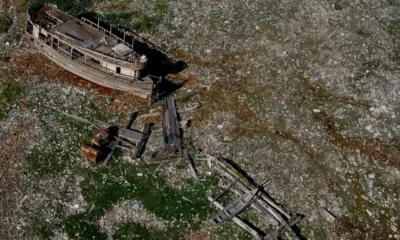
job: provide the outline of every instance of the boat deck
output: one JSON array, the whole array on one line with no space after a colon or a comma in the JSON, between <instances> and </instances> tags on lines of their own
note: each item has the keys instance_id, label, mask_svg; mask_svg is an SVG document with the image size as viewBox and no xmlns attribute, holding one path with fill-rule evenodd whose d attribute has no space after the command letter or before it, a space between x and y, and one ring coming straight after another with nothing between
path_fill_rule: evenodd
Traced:
<instances>
[{"instance_id":1,"label":"boat deck","mask_svg":"<svg viewBox=\"0 0 400 240\"><path fill-rule=\"evenodd\" d=\"M108 61L124 66L127 66L131 63L137 62L140 56L133 51L133 46L120 39L111 33L111 31L107 31L98 25L93 23L88 20L83 18L80 20L72 17L56 9L46 6L47 7L42 7L38 13L39 15L33 20L38 24L46 29L49 33L62 38L71 45L87 50L92 53L102 56L107 56L109 57Z\"/></svg>"}]
</instances>

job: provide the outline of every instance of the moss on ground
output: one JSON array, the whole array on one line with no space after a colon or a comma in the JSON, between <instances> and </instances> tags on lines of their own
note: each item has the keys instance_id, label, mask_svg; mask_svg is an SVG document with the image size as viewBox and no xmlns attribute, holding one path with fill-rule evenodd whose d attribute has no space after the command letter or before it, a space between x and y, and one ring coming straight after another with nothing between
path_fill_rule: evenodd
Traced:
<instances>
[{"instance_id":1,"label":"moss on ground","mask_svg":"<svg viewBox=\"0 0 400 240\"><path fill-rule=\"evenodd\" d=\"M18 83L5 83L0 86L0 120L3 120L6 116L12 105L16 104L22 100L26 92L26 86L22 85Z\"/></svg>"},{"instance_id":2,"label":"moss on ground","mask_svg":"<svg viewBox=\"0 0 400 240\"><path fill-rule=\"evenodd\" d=\"M392 59L397 62L400 62L400 21L391 21L391 22L387 28L387 32L391 38L394 46L394 51L392 54Z\"/></svg>"},{"instance_id":3,"label":"moss on ground","mask_svg":"<svg viewBox=\"0 0 400 240\"><path fill-rule=\"evenodd\" d=\"M80 145L88 142L94 131L93 129L86 125L74 122L69 122L69 119L64 119L63 129L71 134L76 136L70 137L66 136L62 133L50 129L46 129L46 133L48 137L47 141L42 145L32 150L32 151L26 158L26 169L36 176L41 178L43 177L61 173L68 167L70 166L75 158L79 157L79 153ZM70 149L74 151L66 151L65 148ZM47 116L49 117L54 116L49 114Z\"/></svg>"},{"instance_id":4,"label":"moss on ground","mask_svg":"<svg viewBox=\"0 0 400 240\"><path fill-rule=\"evenodd\" d=\"M27 0L26 3L21 6L27 9L31 4L47 2L48 3L55 4L60 10L76 16L76 15L81 14L88 11L88 9L92 6L95 1L96 0L79 0L75 1L55 0L49 0L45 1L39 0Z\"/></svg>"},{"instance_id":5,"label":"moss on ground","mask_svg":"<svg viewBox=\"0 0 400 240\"><path fill-rule=\"evenodd\" d=\"M393 209L376 204L367 197L363 185L364 178L360 175L359 171L352 174L347 174L346 178L352 181L354 196L354 201L349 208L349 214L338 219L337 230L341 233L349 234L353 239L387 239L391 233L390 224L391 219L395 214L395 209ZM372 218L370 214L376 215ZM367 229L374 229L371 231ZM373 220L378 219L379 221Z\"/></svg>"},{"instance_id":6,"label":"moss on ground","mask_svg":"<svg viewBox=\"0 0 400 240\"><path fill-rule=\"evenodd\" d=\"M136 223L124 223L126 224L121 224L115 232L114 236L112 237L116 240L131 240L136 239L141 240L143 239L152 240L177 239L180 238L179 229L168 229L167 231L163 231L152 229L147 228L140 224Z\"/></svg>"},{"instance_id":7,"label":"moss on ground","mask_svg":"<svg viewBox=\"0 0 400 240\"><path fill-rule=\"evenodd\" d=\"M2 15L0 15L0 34L5 33L7 32L12 23L12 21L9 17Z\"/></svg>"},{"instance_id":8,"label":"moss on ground","mask_svg":"<svg viewBox=\"0 0 400 240\"><path fill-rule=\"evenodd\" d=\"M81 170L86 179L82 183L82 191L85 198L89 205L94 206L92 210L87 212L69 217L64 220L65 229L70 237L78 235L81 236L90 236L94 234L99 238L103 237L95 225L89 223L96 223L104 213L119 201L133 199L141 201L145 209L164 220L175 220L176 224L167 231L176 234L175 239L182 238L186 231L199 229L201 221L207 219L213 211L207 199L205 198L204 193L209 186L215 184L215 178L206 178L201 181L187 181L188 189L182 191L174 189L165 185L163 179L146 173L151 172L147 165L138 166L134 166L115 160L108 165L86 170ZM131 234L135 234L136 228L132 228ZM144 173L144 176L138 176L138 173ZM126 228L124 232L129 231ZM183 199L188 198L190 201Z\"/></svg>"},{"instance_id":9,"label":"moss on ground","mask_svg":"<svg viewBox=\"0 0 400 240\"><path fill-rule=\"evenodd\" d=\"M149 229L139 224L133 223L128 223L121 225L116 231L114 237L117 240L122 240L127 239L125 240L138 239L162 239L163 233L155 230Z\"/></svg>"},{"instance_id":10,"label":"moss on ground","mask_svg":"<svg viewBox=\"0 0 400 240\"><path fill-rule=\"evenodd\" d=\"M249 233L232 222L228 222L230 223L225 223L221 224L219 229L217 229L215 233L218 237L218 239L223 239L230 240L235 239L246 240L250 240L254 239L250 233Z\"/></svg>"},{"instance_id":11,"label":"moss on ground","mask_svg":"<svg viewBox=\"0 0 400 240\"><path fill-rule=\"evenodd\" d=\"M52 234L52 229L58 229L63 228L70 238L77 239L106 239L106 235L100 232L97 224L99 219L117 202L131 199L140 200L146 210L153 213L163 220L175 220L176 224L166 232L174 239L180 239L189 231L199 229L201 222L209 217L214 210L210 205L204 194L209 187L217 183L217 178L208 176L200 181L189 180L184 184L188 185L182 190L174 189L165 185L164 178L151 175L157 166L142 164L135 166L121 161L121 152L115 155L108 165L93 166L88 168L76 164L80 145L88 142L94 130L86 125L76 122L71 119L54 116L46 111L40 111L40 123L49 137L41 147L33 150L31 154L26 158L26 169L39 179L54 177L68 169L73 172L73 176L77 174L84 177L84 181L81 183L82 193L89 206L94 206L91 210L65 218L62 213L58 215L60 224L42 224L40 219L31 228L34 233L47 240ZM124 227L120 236L133 236L154 233L150 230L145 231L139 226L131 228ZM108 117L102 116L97 110L90 115L103 119ZM95 109L95 104L89 102L88 105ZM57 124L58 128L50 127ZM143 172L143 177L137 174ZM64 130L59 131L60 127Z\"/></svg>"},{"instance_id":12,"label":"moss on ground","mask_svg":"<svg viewBox=\"0 0 400 240\"><path fill-rule=\"evenodd\" d=\"M320 240L324 240L328 239L328 238L324 231L321 229L314 228L308 225L303 225L305 226L301 226L301 234L308 239Z\"/></svg>"}]
</instances>

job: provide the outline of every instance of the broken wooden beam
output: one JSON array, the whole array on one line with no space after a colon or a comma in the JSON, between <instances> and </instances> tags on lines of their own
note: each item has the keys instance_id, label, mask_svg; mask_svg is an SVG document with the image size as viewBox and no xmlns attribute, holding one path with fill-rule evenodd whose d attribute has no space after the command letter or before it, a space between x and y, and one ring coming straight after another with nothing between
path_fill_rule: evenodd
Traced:
<instances>
[{"instance_id":1,"label":"broken wooden beam","mask_svg":"<svg viewBox=\"0 0 400 240\"><path fill-rule=\"evenodd\" d=\"M181 141L182 142L181 138L181 134L178 121L178 117L176 109L175 101L173 97L167 97L164 102L164 107L162 117L164 137L164 141L166 145L166 152L178 153L182 157Z\"/></svg>"},{"instance_id":2,"label":"broken wooden beam","mask_svg":"<svg viewBox=\"0 0 400 240\"><path fill-rule=\"evenodd\" d=\"M218 158L216 162L217 162L223 171L221 173L225 174L223 175L225 176L232 181L237 180L235 179L240 179L240 176L237 176L236 174L229 170L225 163L221 162ZM290 218L290 215L283 210L282 208L277 205L274 201L264 194L264 195L260 197L284 216L288 219ZM241 181L239 180L237 185L240 190L244 192L250 191L251 187L250 187L246 185Z\"/></svg>"},{"instance_id":3,"label":"broken wooden beam","mask_svg":"<svg viewBox=\"0 0 400 240\"><path fill-rule=\"evenodd\" d=\"M233 166L226 162L223 162L219 159L217 159L217 169L220 173L222 179L221 180L226 182L228 185L232 185L231 189L234 193L240 197L253 191L255 187L260 190L258 195L250 205L254 209L258 212L266 219L272 224L278 227L277 231L274 233L285 234L291 239L296 238L296 234L293 230L291 226L295 224L291 222L291 218L289 214L280 207L264 192L262 188L253 183L252 180L249 180L246 175L241 176L236 173L239 169L237 169ZM275 235L269 235L273 237Z\"/></svg>"},{"instance_id":4,"label":"broken wooden beam","mask_svg":"<svg viewBox=\"0 0 400 240\"><path fill-rule=\"evenodd\" d=\"M244 222L244 221L237 217L233 217L232 220L233 221L239 226L241 227L248 232L254 237L257 239L262 240L263 238L257 231L248 224ZM212 202L217 208L221 210L224 209L223 205L217 201L213 201L213 198L209 196L208 195L208 200Z\"/></svg>"},{"instance_id":5,"label":"broken wooden beam","mask_svg":"<svg viewBox=\"0 0 400 240\"><path fill-rule=\"evenodd\" d=\"M298 215L297 215L292 218L288 220L287 224L282 225L277 229L273 232L264 237L265 240L274 240L276 239L283 234L288 231L288 229L295 225L298 222L302 219L302 216ZM298 239L296 235L291 234L289 235L285 235L291 240L293 240Z\"/></svg>"},{"instance_id":6,"label":"broken wooden beam","mask_svg":"<svg viewBox=\"0 0 400 240\"><path fill-rule=\"evenodd\" d=\"M195 167L193 160L189 155L185 149L184 151L184 156L186 159L188 163L189 169L191 173L194 178L198 179L198 175L196 170Z\"/></svg>"},{"instance_id":7,"label":"broken wooden beam","mask_svg":"<svg viewBox=\"0 0 400 240\"><path fill-rule=\"evenodd\" d=\"M136 144L142 141L144 134L138 131L124 128L119 128L118 131L118 137L125 139Z\"/></svg>"},{"instance_id":8,"label":"broken wooden beam","mask_svg":"<svg viewBox=\"0 0 400 240\"><path fill-rule=\"evenodd\" d=\"M229 221L234 217L238 215L242 212L254 202L257 197L258 191L258 189L255 189L252 191L244 194L235 199L227 205L225 206L223 210L219 211L216 218L218 222L223 221Z\"/></svg>"},{"instance_id":9,"label":"broken wooden beam","mask_svg":"<svg viewBox=\"0 0 400 240\"><path fill-rule=\"evenodd\" d=\"M107 164L115 152L120 142L121 141L117 139L113 144L111 147L111 149L108 155L104 161L104 164ZM135 119L135 118L137 115L137 113L135 112L130 114L130 118L126 126L126 128L130 128Z\"/></svg>"},{"instance_id":10,"label":"broken wooden beam","mask_svg":"<svg viewBox=\"0 0 400 240\"><path fill-rule=\"evenodd\" d=\"M214 198L213 202L219 200L219 199L230 191L234 184L236 184L237 180L233 182L228 186L218 195Z\"/></svg>"}]
</instances>

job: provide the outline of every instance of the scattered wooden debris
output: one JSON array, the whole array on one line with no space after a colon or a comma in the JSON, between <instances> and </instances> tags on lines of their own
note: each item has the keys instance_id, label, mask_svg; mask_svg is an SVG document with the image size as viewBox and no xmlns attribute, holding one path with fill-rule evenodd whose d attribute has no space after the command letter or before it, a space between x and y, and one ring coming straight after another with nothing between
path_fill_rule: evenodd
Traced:
<instances>
[{"instance_id":1,"label":"scattered wooden debris","mask_svg":"<svg viewBox=\"0 0 400 240\"><path fill-rule=\"evenodd\" d=\"M334 222L336 219L336 217L326 209L324 208L320 208L318 211L321 217L327 221L330 222Z\"/></svg>"},{"instance_id":2,"label":"scattered wooden debris","mask_svg":"<svg viewBox=\"0 0 400 240\"><path fill-rule=\"evenodd\" d=\"M242 171L235 166L224 160L216 159L216 168L220 175L221 182L225 189L218 196L213 198L209 195L208 199L220 210L214 218L214 222L219 223L233 220L240 226L246 230L256 238L259 239L276 239L283 234L289 239L297 239L297 233L291 228L303 217L299 215L292 217L269 197L261 186L256 185L246 174L240 174ZM277 227L277 228L274 232L267 234L254 226L243 221L239 215L250 207L253 209L271 224ZM225 195L232 192L237 197L225 206L220 202L218 200Z\"/></svg>"},{"instance_id":3,"label":"scattered wooden debris","mask_svg":"<svg viewBox=\"0 0 400 240\"><path fill-rule=\"evenodd\" d=\"M260 235L254 228L253 228L248 224L246 223L241 219L235 216L232 219L234 222L247 231L253 236L258 239L262 239L261 233ZM223 211L224 207L222 204L216 201L213 201L213 198L209 196L207 198L219 209L222 211Z\"/></svg>"},{"instance_id":4,"label":"scattered wooden debris","mask_svg":"<svg viewBox=\"0 0 400 240\"><path fill-rule=\"evenodd\" d=\"M184 155L186 158L187 159L189 168L191 173L193 177L197 179L198 177L197 171L196 171L193 159L190 156L187 152L188 151L184 150Z\"/></svg>"},{"instance_id":5,"label":"scattered wooden debris","mask_svg":"<svg viewBox=\"0 0 400 240\"><path fill-rule=\"evenodd\" d=\"M106 164L112 156L117 148L120 148L132 151L137 158L143 153L145 144L151 131L151 125L146 124L142 132L130 128L134 120L135 114L131 114L131 118L128 124L125 128L113 124L109 124L96 120L93 122L71 114L63 113L64 115L80 122L92 125L99 128L91 140L94 146L83 145L81 149L81 156L92 162L97 162L101 161Z\"/></svg>"},{"instance_id":6,"label":"scattered wooden debris","mask_svg":"<svg viewBox=\"0 0 400 240\"><path fill-rule=\"evenodd\" d=\"M168 97L165 99L164 106L162 116L162 122L164 131L164 139L166 150L167 152L179 154L179 156L182 156L182 135L179 126L178 115L176 110L175 99L172 97Z\"/></svg>"}]
</instances>

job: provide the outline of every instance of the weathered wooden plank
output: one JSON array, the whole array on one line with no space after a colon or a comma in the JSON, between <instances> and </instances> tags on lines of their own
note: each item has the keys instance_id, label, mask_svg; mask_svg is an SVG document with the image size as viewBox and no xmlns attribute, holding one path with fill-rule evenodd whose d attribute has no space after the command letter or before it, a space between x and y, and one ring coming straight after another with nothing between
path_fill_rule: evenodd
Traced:
<instances>
[{"instance_id":1,"label":"weathered wooden plank","mask_svg":"<svg viewBox=\"0 0 400 240\"><path fill-rule=\"evenodd\" d=\"M270 213L264 217L269 217L268 220L270 220L270 223L275 225L276 226L277 226L286 222L276 210L271 206L265 202L264 202L262 198L263 194L261 194L259 199L258 197L253 204L251 206L260 212L264 213L266 211L266 212ZM232 187L232 191L238 195L240 195L248 191L243 189L238 185L242 184L239 179L237 184ZM269 218L272 216L274 218ZM264 211L262 209L266 210Z\"/></svg>"},{"instance_id":2,"label":"weathered wooden plank","mask_svg":"<svg viewBox=\"0 0 400 240\"><path fill-rule=\"evenodd\" d=\"M215 161L217 162L221 169L222 170L224 170L220 172L225 176L232 181L233 181L236 179L241 178L228 169L226 165L219 160ZM287 213L280 207L276 204L275 205L274 201L264 194L259 198L262 199L270 205L288 219L290 218L290 215ZM251 187L248 186L241 181L239 180L237 184L238 188L242 191L247 192L245 191L250 191Z\"/></svg>"},{"instance_id":3,"label":"weathered wooden plank","mask_svg":"<svg viewBox=\"0 0 400 240\"><path fill-rule=\"evenodd\" d=\"M144 135L142 139L138 144L137 142L137 149L134 153L134 156L136 156L136 158L140 158L145 150L145 146L146 146L148 140L151 133L151 128L152 124L148 123L146 123L143 128L142 133L143 131Z\"/></svg>"},{"instance_id":4,"label":"weathered wooden plank","mask_svg":"<svg viewBox=\"0 0 400 240\"><path fill-rule=\"evenodd\" d=\"M233 217L232 219L234 222L245 230L249 232L251 235L257 239L262 240L263 238L258 232L249 225L244 222L244 221L237 217ZM208 200L212 202L217 208L221 210L224 209L223 205L217 201L213 201L213 198L209 196L208 195Z\"/></svg>"},{"instance_id":5,"label":"weathered wooden plank","mask_svg":"<svg viewBox=\"0 0 400 240\"><path fill-rule=\"evenodd\" d=\"M233 182L223 190L220 194L215 197L213 201L215 201L219 200L219 199L230 191L234 184L236 184L237 180Z\"/></svg>"},{"instance_id":6,"label":"weathered wooden plank","mask_svg":"<svg viewBox=\"0 0 400 240\"><path fill-rule=\"evenodd\" d=\"M284 232L289 234L287 236L296 236L296 235L291 227L284 218L290 219L290 216L282 209L273 202L268 196L261 192L260 195L251 206L256 209L260 210L262 212L266 212L261 209L266 210L270 215L265 217L271 217L277 221L269 221L273 224L278 222L279 226L285 226ZM232 191L239 195L239 196L245 193L250 191L250 187L241 181L238 176L229 169L225 164L218 160L217 160L220 172L223 177L230 182L237 181L237 183L232 187Z\"/></svg>"},{"instance_id":7,"label":"weathered wooden plank","mask_svg":"<svg viewBox=\"0 0 400 240\"><path fill-rule=\"evenodd\" d=\"M255 190L244 194L235 199L227 205L218 214L218 218L221 218L221 221L229 221L234 217L236 216L246 209L255 199L258 192L257 188Z\"/></svg>"},{"instance_id":8,"label":"weathered wooden plank","mask_svg":"<svg viewBox=\"0 0 400 240\"><path fill-rule=\"evenodd\" d=\"M117 147L120 142L119 140L116 140L113 146L111 146L111 148L110 152L104 161L104 164L107 164L117 149ZM137 115L136 113L132 113L131 115L130 113L130 119L127 124L126 127L126 128L130 128Z\"/></svg>"},{"instance_id":9,"label":"weathered wooden plank","mask_svg":"<svg viewBox=\"0 0 400 240\"><path fill-rule=\"evenodd\" d=\"M289 231L290 234L285 235L290 239L298 239L294 232L292 234L290 231L292 226L294 226L297 222L301 220L303 218L300 216L294 216L294 217L288 220L287 224L285 224L281 225L278 229L277 228L274 232L270 233L263 238L266 240L274 240L286 232Z\"/></svg>"},{"instance_id":10,"label":"weathered wooden plank","mask_svg":"<svg viewBox=\"0 0 400 240\"><path fill-rule=\"evenodd\" d=\"M198 177L197 171L196 171L193 160L191 159L186 150L184 150L184 158L185 156L188 163L189 169L190 170L193 177L197 179Z\"/></svg>"},{"instance_id":11,"label":"weathered wooden plank","mask_svg":"<svg viewBox=\"0 0 400 240\"><path fill-rule=\"evenodd\" d=\"M144 136L144 134L138 131L136 131L128 129L123 128L119 128L118 133L118 135L120 138L124 138L128 140L137 144L137 143L141 142Z\"/></svg>"},{"instance_id":12,"label":"weathered wooden plank","mask_svg":"<svg viewBox=\"0 0 400 240\"><path fill-rule=\"evenodd\" d=\"M260 213L262 217L263 217L269 222L273 225L278 226L280 225L280 221L277 219L267 210L265 206L260 205L257 201L259 199L255 199L257 200L251 204L250 207L252 207L256 212ZM239 195L245 192L243 191L237 190L234 188L232 187L235 185L231 185L233 186L229 189L233 192L239 196L241 196ZM235 182L235 183L238 182L239 179L238 178Z\"/></svg>"},{"instance_id":13,"label":"weathered wooden plank","mask_svg":"<svg viewBox=\"0 0 400 240\"><path fill-rule=\"evenodd\" d=\"M164 102L164 107L162 116L164 133L164 139L166 146L168 152L179 152L180 155L182 155L181 142L181 135L178 122L178 117L176 109L175 101L173 97L167 97Z\"/></svg>"}]
</instances>

